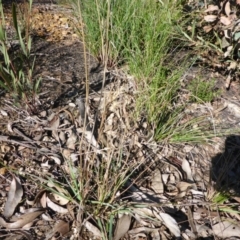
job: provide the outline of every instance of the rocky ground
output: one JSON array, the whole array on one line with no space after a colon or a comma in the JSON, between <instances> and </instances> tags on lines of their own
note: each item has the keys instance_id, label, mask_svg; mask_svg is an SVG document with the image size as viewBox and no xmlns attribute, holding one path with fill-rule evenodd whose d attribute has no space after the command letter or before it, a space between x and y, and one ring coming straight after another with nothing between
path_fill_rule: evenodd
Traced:
<instances>
[{"instance_id":1,"label":"rocky ground","mask_svg":"<svg viewBox=\"0 0 240 240\"><path fill-rule=\"evenodd\" d=\"M138 89L135 79L119 69L105 69L88 51L84 57L84 47L78 36L72 27L69 8L52 4L34 4L34 23L32 55L36 56L34 77L42 77L39 93L31 103L19 104L6 91L1 91L0 112L0 207L1 211L0 226L0 239L103 239L91 208L86 206L81 212L81 202L72 192L73 179L69 177L74 171L79 182L84 177L91 180L84 185L86 194L91 193L90 201L96 199L91 189L99 190L99 186L94 186L97 169L101 169L104 173L112 171L100 184L109 185L113 192L117 177L121 180L121 174L132 172L131 177L116 193L112 193L114 200L110 204L124 207L131 210L124 214L114 216L114 239L238 239L240 235L239 197L240 189L239 145L240 139L237 130L235 135L224 137L213 137L208 144L178 144L158 143L154 141L152 127L146 120L144 113L138 117L134 116L135 98ZM239 95L240 91L239 82L234 81L227 90L225 78L212 70L197 64L188 69L182 77L182 89L179 93L179 103L189 97L186 88L189 82L197 76L207 80L214 77L217 81L216 87L221 90L221 96L212 103L198 104L190 104L185 110L185 120L194 116L203 116L214 126L230 130L239 127L240 111ZM81 168L89 169L86 175L79 176L76 172ZM102 213L103 220L109 209ZM136 202L130 208L129 202ZM225 190L226 194L216 194Z\"/></svg>"}]
</instances>

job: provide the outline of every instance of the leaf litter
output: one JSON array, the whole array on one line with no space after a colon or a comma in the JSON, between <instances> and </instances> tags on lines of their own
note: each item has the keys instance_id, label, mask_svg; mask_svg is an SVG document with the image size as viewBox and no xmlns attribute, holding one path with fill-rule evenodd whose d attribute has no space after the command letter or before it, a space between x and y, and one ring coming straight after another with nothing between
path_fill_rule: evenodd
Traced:
<instances>
[{"instance_id":1,"label":"leaf litter","mask_svg":"<svg viewBox=\"0 0 240 240\"><path fill-rule=\"evenodd\" d=\"M233 214L221 210L219 206L212 206L211 200L215 192L209 193L210 167L211 154L215 154L218 145L195 146L184 144L180 145L157 144L152 137L152 127L142 116L134 121L131 117L131 113L135 106L135 98L134 79L116 70L111 70L109 84L105 86L103 91L92 91L87 103L83 95L61 100L61 104L55 107L48 108L36 115L30 114L24 109L14 106L12 99L8 99L1 102L1 121L8 125L11 119L11 126L2 129L0 138L1 144L1 158L4 159L4 164L10 168L1 172L1 204L4 210L0 223L4 234L21 232L22 238L43 239L66 238L77 239L81 237L85 239L95 238L100 240L103 236L101 229L92 216L92 212L79 206L81 196L77 196L75 187L81 187L76 183L84 176L80 176L79 170L84 164L89 168L96 165L95 172L103 163L107 162L104 176L109 176L105 173L114 165L122 164L124 171L127 165L132 167L130 177L125 179L126 184L113 197L117 204L125 206L128 212L116 214L113 220L114 228L113 239L171 239L175 238L194 239L201 237L212 239L216 236L221 239L238 235L238 228L239 214L237 210ZM229 127L233 126L238 121L229 122L228 117L238 119L237 104L222 99L220 103L226 107L219 111L219 102L215 102L210 107L203 104L191 104L185 109L186 115L198 114L217 122L220 118L225 120ZM213 23L219 18L221 23L226 26L235 18L230 18L230 6L226 4L225 8L226 16L213 13L220 10L215 6L209 6L204 19ZM85 194L92 194L90 199L94 199L94 194L91 189L96 190L90 180L85 186ZM122 160L118 162L107 163L108 158ZM234 202L230 201L230 210L236 209ZM221 149L223 139L216 139ZM12 169L17 172L15 177L10 173ZM105 179L106 183L111 186L111 179ZM44 104L44 99L39 98L40 103ZM69 180L70 174L76 177ZM90 172L85 175L91 174L95 177L94 172ZM4 195L8 186L9 192ZM72 194L72 199L67 198ZM114 177L118 177L116 171Z\"/></svg>"}]
</instances>

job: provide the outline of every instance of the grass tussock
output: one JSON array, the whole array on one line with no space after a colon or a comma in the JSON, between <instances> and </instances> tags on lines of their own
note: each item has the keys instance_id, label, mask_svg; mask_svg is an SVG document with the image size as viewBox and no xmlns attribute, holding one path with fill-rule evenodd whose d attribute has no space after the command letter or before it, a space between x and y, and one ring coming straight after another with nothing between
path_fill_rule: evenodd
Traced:
<instances>
[{"instance_id":1,"label":"grass tussock","mask_svg":"<svg viewBox=\"0 0 240 240\"><path fill-rule=\"evenodd\" d=\"M174 1L141 1L143 0L105 1L92 0L83 2L75 2L79 10L78 15L81 15L85 27L83 31L87 47L107 66L111 67L115 66L119 67L126 66L130 74L134 76L137 82L137 99L136 116L144 114L155 130L155 136L156 140L161 141L183 142L188 141L206 141L205 135L211 136L215 133L202 134L203 129L191 130L193 125L202 122L202 118L187 122L187 126L179 126L179 117L184 118L182 111L184 107L175 107L178 100L178 92L181 86L180 81L182 75L187 66L183 60L177 61L177 53L183 44L178 34L181 27L179 20L183 14L181 3ZM209 124L207 128L209 132Z\"/></svg>"},{"instance_id":2,"label":"grass tussock","mask_svg":"<svg viewBox=\"0 0 240 240\"><path fill-rule=\"evenodd\" d=\"M8 92L15 98L16 102L22 102L26 104L31 112L35 112L35 99L41 79L33 80L33 73L35 58L30 57L32 45L32 38L30 34L30 18L32 7L32 1L29 1L29 3L25 2L23 5L23 12L20 14L15 3L12 4L12 19L14 27L16 39L9 40L9 38L5 21L5 17L3 9L3 5L4 4L0 3L0 13L1 17L0 28L0 51L3 59L0 64L0 87L4 89ZM13 46L12 40L15 40L20 47L16 52Z\"/></svg>"}]
</instances>

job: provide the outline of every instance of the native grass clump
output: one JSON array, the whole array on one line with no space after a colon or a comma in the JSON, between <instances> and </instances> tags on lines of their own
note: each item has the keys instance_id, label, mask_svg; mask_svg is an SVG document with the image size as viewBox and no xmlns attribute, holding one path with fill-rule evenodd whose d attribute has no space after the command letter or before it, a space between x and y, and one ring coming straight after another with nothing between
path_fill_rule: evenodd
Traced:
<instances>
[{"instance_id":1,"label":"native grass clump","mask_svg":"<svg viewBox=\"0 0 240 240\"><path fill-rule=\"evenodd\" d=\"M202 80L198 78L196 78L191 81L188 86L188 90L190 91L191 95L190 100L194 102L200 103L204 103L211 102L219 96L220 96L220 91L215 89L217 88L216 87L215 88L216 82L214 79L207 81Z\"/></svg>"},{"instance_id":2,"label":"native grass clump","mask_svg":"<svg viewBox=\"0 0 240 240\"><path fill-rule=\"evenodd\" d=\"M30 20L32 5L32 1L29 1L29 3L25 2L23 5L22 11L18 10L15 3L12 4L12 20L14 29L11 30L16 32L12 33L13 37L8 36L9 32L7 29L10 29L9 22L6 26L5 19L3 8L3 3L0 4L1 19L0 28L0 42L1 46L0 50L3 57L0 66L0 87L4 89L12 95L15 99L17 103L21 102L25 103L30 111L34 111L34 105L35 99L41 79L33 80L33 73L35 58L31 56L32 39L30 33Z\"/></svg>"}]
</instances>

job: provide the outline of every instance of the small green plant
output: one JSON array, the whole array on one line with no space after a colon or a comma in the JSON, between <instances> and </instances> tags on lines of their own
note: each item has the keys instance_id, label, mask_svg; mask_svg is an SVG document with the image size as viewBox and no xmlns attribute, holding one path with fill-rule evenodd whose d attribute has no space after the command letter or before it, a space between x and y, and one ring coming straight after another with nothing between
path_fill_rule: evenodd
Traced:
<instances>
[{"instance_id":1,"label":"small green plant","mask_svg":"<svg viewBox=\"0 0 240 240\"><path fill-rule=\"evenodd\" d=\"M218 97L220 93L220 91L216 90L215 85L215 81L216 80L212 79L209 81L205 81L201 79L197 78L193 80L189 83L188 89L191 93L190 101L191 99L191 101L200 103L211 102L215 99L214 98Z\"/></svg>"},{"instance_id":2,"label":"small green plant","mask_svg":"<svg viewBox=\"0 0 240 240\"><path fill-rule=\"evenodd\" d=\"M29 3L24 3L27 5L26 10L26 19L24 24L19 24L17 16L17 11L16 6L13 2L12 7L12 18L18 42L20 47L17 51L11 51L11 44L7 36L5 25L5 19L2 2L0 4L1 23L0 24L0 51L3 56L3 61L0 62L0 86L6 90L17 100L23 100L28 106L31 111L34 111L34 101L41 78L36 81L33 80L33 72L35 59L30 56L32 41L31 37L29 33L30 28L29 23L30 14L32 6L32 0L30 0ZM23 29L21 29L20 25L24 26L24 35L23 33Z\"/></svg>"},{"instance_id":3,"label":"small green plant","mask_svg":"<svg viewBox=\"0 0 240 240\"><path fill-rule=\"evenodd\" d=\"M131 204L126 204L122 195L127 183L134 173L144 162L129 163L128 159L123 159L122 156L121 151L115 149L108 151L102 160L100 165L93 162L84 160L77 166L73 165L70 159L65 159L64 166L61 173L61 178L58 180L51 177L47 178L36 177L35 175L31 176L34 180L39 179L43 185L44 189L61 197L73 203L74 205L79 207L79 217L81 217L81 221L84 223L90 220L100 231L101 235L101 239L114 239L114 229L118 220L118 215L121 213L127 213L131 212ZM93 153L86 153L91 159L97 156ZM78 229L80 233L83 224L80 224Z\"/></svg>"}]
</instances>

